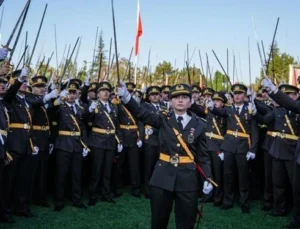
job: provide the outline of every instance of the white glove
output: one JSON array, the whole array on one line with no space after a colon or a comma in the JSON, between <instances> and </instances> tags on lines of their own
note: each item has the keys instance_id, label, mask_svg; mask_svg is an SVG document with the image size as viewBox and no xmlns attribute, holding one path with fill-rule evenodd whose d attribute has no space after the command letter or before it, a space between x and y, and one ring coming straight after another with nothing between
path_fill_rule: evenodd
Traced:
<instances>
[{"instance_id":1,"label":"white glove","mask_svg":"<svg viewBox=\"0 0 300 229\"><path fill-rule=\"evenodd\" d=\"M95 102L93 101L90 106L89 108L89 112L92 113L93 113L97 106L97 102Z\"/></svg>"},{"instance_id":2,"label":"white glove","mask_svg":"<svg viewBox=\"0 0 300 229\"><path fill-rule=\"evenodd\" d=\"M213 188L212 184L206 181L204 181L203 190L202 190L205 195L206 193L206 195L210 193L213 189Z\"/></svg>"},{"instance_id":3,"label":"white glove","mask_svg":"<svg viewBox=\"0 0 300 229\"><path fill-rule=\"evenodd\" d=\"M206 105L208 109L213 110L214 106L214 102L211 100L207 100Z\"/></svg>"},{"instance_id":4,"label":"white glove","mask_svg":"<svg viewBox=\"0 0 300 229\"><path fill-rule=\"evenodd\" d=\"M224 153L222 152L218 154L218 158L219 157L221 161L224 161Z\"/></svg>"},{"instance_id":5,"label":"white glove","mask_svg":"<svg viewBox=\"0 0 300 229\"><path fill-rule=\"evenodd\" d=\"M152 135L153 133L153 129L151 128L145 128L145 134L148 135Z\"/></svg>"},{"instance_id":6,"label":"white glove","mask_svg":"<svg viewBox=\"0 0 300 229\"><path fill-rule=\"evenodd\" d=\"M122 144L118 144L117 147L117 149L118 153L122 152L123 149L123 145Z\"/></svg>"},{"instance_id":7,"label":"white glove","mask_svg":"<svg viewBox=\"0 0 300 229\"><path fill-rule=\"evenodd\" d=\"M82 156L85 157L88 155L88 149L87 148L83 148Z\"/></svg>"},{"instance_id":8,"label":"white glove","mask_svg":"<svg viewBox=\"0 0 300 229\"><path fill-rule=\"evenodd\" d=\"M34 146L33 149L34 149L32 153L32 155L37 155L39 151L39 148L36 146Z\"/></svg>"},{"instance_id":9,"label":"white glove","mask_svg":"<svg viewBox=\"0 0 300 229\"><path fill-rule=\"evenodd\" d=\"M138 148L141 148L143 144L141 140L138 140L137 143Z\"/></svg>"},{"instance_id":10,"label":"white glove","mask_svg":"<svg viewBox=\"0 0 300 229\"><path fill-rule=\"evenodd\" d=\"M117 95L120 97L122 97L126 98L129 94L128 90L127 89L126 84L122 81L120 81L120 86L117 91Z\"/></svg>"},{"instance_id":11,"label":"white glove","mask_svg":"<svg viewBox=\"0 0 300 229\"><path fill-rule=\"evenodd\" d=\"M84 84L85 86L89 86L90 84L90 77L87 77L84 82Z\"/></svg>"},{"instance_id":12,"label":"white glove","mask_svg":"<svg viewBox=\"0 0 300 229\"><path fill-rule=\"evenodd\" d=\"M62 90L64 91L61 91L60 95L61 99L62 97L66 98L68 96L68 92L66 90Z\"/></svg>"},{"instance_id":13,"label":"white glove","mask_svg":"<svg viewBox=\"0 0 300 229\"><path fill-rule=\"evenodd\" d=\"M6 59L6 58L8 54L8 49L6 48L0 48L0 60L2 60Z\"/></svg>"},{"instance_id":14,"label":"white glove","mask_svg":"<svg viewBox=\"0 0 300 229\"><path fill-rule=\"evenodd\" d=\"M272 93L277 93L278 89L273 83L270 78L266 78L262 80L262 86L265 87L268 91L268 93L274 92Z\"/></svg>"},{"instance_id":15,"label":"white glove","mask_svg":"<svg viewBox=\"0 0 300 229\"><path fill-rule=\"evenodd\" d=\"M30 72L29 68L24 66L21 71L21 73L19 77L18 78L19 81L22 82L28 78Z\"/></svg>"},{"instance_id":16,"label":"white glove","mask_svg":"<svg viewBox=\"0 0 300 229\"><path fill-rule=\"evenodd\" d=\"M144 95L145 92L146 94L147 88L145 85L141 90L141 91Z\"/></svg>"},{"instance_id":17,"label":"white glove","mask_svg":"<svg viewBox=\"0 0 300 229\"><path fill-rule=\"evenodd\" d=\"M49 154L51 155L53 151L54 147L53 143L52 145L51 143L49 146Z\"/></svg>"},{"instance_id":18,"label":"white glove","mask_svg":"<svg viewBox=\"0 0 300 229\"><path fill-rule=\"evenodd\" d=\"M252 160L255 159L256 155L255 154L251 152L247 152L246 158L248 162L251 158Z\"/></svg>"},{"instance_id":19,"label":"white glove","mask_svg":"<svg viewBox=\"0 0 300 229\"><path fill-rule=\"evenodd\" d=\"M57 98L58 94L58 90L54 89L56 90L52 90L51 92L44 96L44 103L45 103L51 100L52 99Z\"/></svg>"},{"instance_id":20,"label":"white glove","mask_svg":"<svg viewBox=\"0 0 300 229\"><path fill-rule=\"evenodd\" d=\"M2 145L4 145L4 141L2 135L0 133L0 141Z\"/></svg>"}]
</instances>

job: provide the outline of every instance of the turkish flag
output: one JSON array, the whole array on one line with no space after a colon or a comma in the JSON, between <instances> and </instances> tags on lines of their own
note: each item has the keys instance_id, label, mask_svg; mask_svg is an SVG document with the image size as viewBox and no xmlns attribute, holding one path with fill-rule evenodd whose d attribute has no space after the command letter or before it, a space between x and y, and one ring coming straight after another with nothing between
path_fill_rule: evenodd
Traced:
<instances>
[{"instance_id":1,"label":"turkish flag","mask_svg":"<svg viewBox=\"0 0 300 229\"><path fill-rule=\"evenodd\" d=\"M137 29L136 33L135 46L135 56L137 56L139 52L139 40L143 33L142 22L141 18L140 9L139 0L138 0L137 7Z\"/></svg>"}]
</instances>

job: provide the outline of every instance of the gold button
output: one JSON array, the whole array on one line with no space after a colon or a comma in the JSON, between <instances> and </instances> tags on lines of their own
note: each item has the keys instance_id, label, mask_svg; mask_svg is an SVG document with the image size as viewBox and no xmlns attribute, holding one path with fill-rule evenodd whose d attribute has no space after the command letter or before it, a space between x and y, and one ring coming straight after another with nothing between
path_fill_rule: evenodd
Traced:
<instances>
[{"instance_id":1,"label":"gold button","mask_svg":"<svg viewBox=\"0 0 300 229\"><path fill-rule=\"evenodd\" d=\"M180 147L180 144L178 142L177 147Z\"/></svg>"},{"instance_id":2,"label":"gold button","mask_svg":"<svg viewBox=\"0 0 300 229\"><path fill-rule=\"evenodd\" d=\"M287 126L286 122L284 125L285 126Z\"/></svg>"},{"instance_id":3,"label":"gold button","mask_svg":"<svg viewBox=\"0 0 300 229\"><path fill-rule=\"evenodd\" d=\"M286 130L281 131L284 133L285 131Z\"/></svg>"}]
</instances>

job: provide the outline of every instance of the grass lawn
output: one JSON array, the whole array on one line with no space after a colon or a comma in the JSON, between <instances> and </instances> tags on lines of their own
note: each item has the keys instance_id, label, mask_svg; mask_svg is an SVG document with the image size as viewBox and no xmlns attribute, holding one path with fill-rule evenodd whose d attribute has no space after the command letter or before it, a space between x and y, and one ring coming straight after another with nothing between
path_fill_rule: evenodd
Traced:
<instances>
[{"instance_id":1,"label":"grass lawn","mask_svg":"<svg viewBox=\"0 0 300 229\"><path fill-rule=\"evenodd\" d=\"M66 229L70 228L75 229L100 228L110 229L146 229L150 228L150 205L149 200L143 199L137 199L126 194L119 199L117 204L111 204L102 202L98 202L95 207L90 207L86 210L79 209L71 207L71 203L67 201L65 209L58 213L53 211L53 209L47 209L33 206L32 210L38 217L31 219L27 219L20 217L15 217L16 222L14 225L0 224L0 228L11 229L15 228L20 229L51 229ZM267 217L264 212L260 211L260 202L251 202L251 213L246 215L241 213L240 209L237 205L234 209L223 211L218 208L213 207L211 203L206 204L203 212L204 218L201 222L199 228L206 229L272 229L281 228L289 222L290 217L284 218L279 218ZM175 229L174 217L172 214L169 225L169 229Z\"/></svg>"}]
</instances>

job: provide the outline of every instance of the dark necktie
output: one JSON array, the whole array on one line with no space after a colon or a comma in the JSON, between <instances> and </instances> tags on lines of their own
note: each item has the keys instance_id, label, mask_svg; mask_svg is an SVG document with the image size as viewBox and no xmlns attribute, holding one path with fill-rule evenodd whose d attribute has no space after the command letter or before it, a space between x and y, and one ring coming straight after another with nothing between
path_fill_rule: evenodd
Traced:
<instances>
[{"instance_id":1,"label":"dark necktie","mask_svg":"<svg viewBox=\"0 0 300 229\"><path fill-rule=\"evenodd\" d=\"M182 116L178 116L177 119L178 124L180 131L183 131L183 126L182 122L183 118Z\"/></svg>"},{"instance_id":2,"label":"dark necktie","mask_svg":"<svg viewBox=\"0 0 300 229\"><path fill-rule=\"evenodd\" d=\"M159 107L160 106L156 105L156 110L159 111Z\"/></svg>"},{"instance_id":3,"label":"dark necktie","mask_svg":"<svg viewBox=\"0 0 300 229\"><path fill-rule=\"evenodd\" d=\"M239 115L240 114L239 109L241 108L237 107L236 108L237 114Z\"/></svg>"},{"instance_id":4,"label":"dark necktie","mask_svg":"<svg viewBox=\"0 0 300 229\"><path fill-rule=\"evenodd\" d=\"M70 107L74 115L76 114L75 111L74 105L73 105Z\"/></svg>"}]
</instances>

